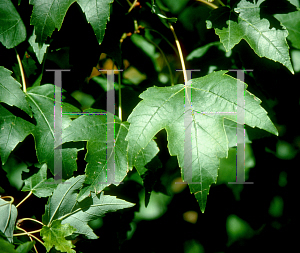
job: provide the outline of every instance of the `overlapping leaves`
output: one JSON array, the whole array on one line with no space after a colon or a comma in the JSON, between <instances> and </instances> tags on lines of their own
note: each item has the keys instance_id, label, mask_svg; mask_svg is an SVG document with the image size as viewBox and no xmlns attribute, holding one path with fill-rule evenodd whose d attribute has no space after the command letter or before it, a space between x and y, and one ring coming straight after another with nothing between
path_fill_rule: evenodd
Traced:
<instances>
[{"instance_id":1,"label":"overlapping leaves","mask_svg":"<svg viewBox=\"0 0 300 253\"><path fill-rule=\"evenodd\" d=\"M92 192L100 192L111 183L107 181L107 165L109 162L114 160L115 164L115 184L117 184L123 180L128 172L133 167L128 165L126 150L128 144L125 140L129 126L128 122L122 122L115 116L114 129L115 133L114 156L107 154L107 127L113 127L112 124L107 124L107 115L100 115L94 112L93 115L84 115L73 121L68 128L63 131L63 143L73 141L87 141L87 153L85 159L88 162L85 173L86 174L85 185L79 194L78 199L82 200ZM156 143L152 140L149 145L140 155L136 165L137 169L141 168L144 166L157 154L158 150ZM92 112L93 108L87 111Z\"/></svg>"},{"instance_id":2,"label":"overlapping leaves","mask_svg":"<svg viewBox=\"0 0 300 253\"><path fill-rule=\"evenodd\" d=\"M260 5L266 0L259 0L255 3L252 3L246 0L241 0L234 9L234 11L226 7L221 7L213 11L207 23L207 28L213 28L228 52L230 50L243 39L247 42L257 55L261 57L265 57L274 61L279 62L288 68L293 73L294 73L289 54L289 47L285 38L288 36L288 32L285 27L281 29L270 28L270 22L266 19L260 19Z\"/></svg>"},{"instance_id":3,"label":"overlapping leaves","mask_svg":"<svg viewBox=\"0 0 300 253\"><path fill-rule=\"evenodd\" d=\"M54 133L54 112L53 108L54 104L54 90L55 86L50 84L44 84L46 85L39 86L32 89L27 93L27 100L31 107L33 112L34 117L36 121L36 125L33 134L35 141L37 156L39 163L46 163L52 172L54 174L54 166L53 162L54 156L54 142L55 138ZM76 151L67 149L63 149L62 152L65 159L74 161L76 167ZM70 104L62 102L62 112L64 113L79 112L80 110ZM62 129L68 126L71 122L71 118L75 117L70 114L62 114ZM63 171L71 177L72 172L78 168L70 167L67 169L72 171Z\"/></svg>"},{"instance_id":4,"label":"overlapping leaves","mask_svg":"<svg viewBox=\"0 0 300 253\"><path fill-rule=\"evenodd\" d=\"M128 208L134 205L134 204L118 199L114 196L104 195L103 192L99 194L92 193L90 197L85 198L82 202L78 202L78 192L82 186L86 175L81 175L74 178L73 177L58 186L53 193L53 194L49 199L45 209L45 213L42 218L44 224L51 228L55 223L56 220L61 221L61 224L69 224L76 229L74 235L82 234L91 239L99 238L94 233L92 229L88 226L88 222L102 216L107 212L114 211L125 208Z\"/></svg>"},{"instance_id":5,"label":"overlapping leaves","mask_svg":"<svg viewBox=\"0 0 300 253\"><path fill-rule=\"evenodd\" d=\"M35 5L34 6L31 18L31 24L35 26L36 42L41 43L45 41L48 36L51 36L56 27L59 31L62 25L65 16L69 8L76 0L68 0L64 1L56 0L31 0L30 4ZM110 13L110 5L114 0L92 0L88 1L82 0L77 0L78 3L82 9L86 16L87 20L91 25L96 35L98 42L101 43L103 39L107 23L109 19Z\"/></svg>"},{"instance_id":6,"label":"overlapping leaves","mask_svg":"<svg viewBox=\"0 0 300 253\"><path fill-rule=\"evenodd\" d=\"M32 192L35 196L39 197L47 197L51 195L56 187L57 187L57 183L56 185L53 178L51 178L47 179L47 168L46 164L43 164L40 170L35 174L28 178L24 180L25 184L23 188L22 187L22 191L28 191Z\"/></svg>"},{"instance_id":7,"label":"overlapping leaves","mask_svg":"<svg viewBox=\"0 0 300 253\"><path fill-rule=\"evenodd\" d=\"M208 192L211 184L216 182L219 163L219 158L227 157L228 146L228 142L224 126L224 118L237 122L236 115L230 114L223 115L217 112L237 112L237 80L227 75L225 75L226 71L218 71L201 78L192 79L192 105L190 108L192 115L192 132L191 136L192 140L192 163L191 167L193 175L192 180L201 184L189 184L190 189L195 195L203 212L205 208ZM139 154L148 144L158 131L162 129L166 129L168 136L168 148L171 155L176 155L181 168L184 168L184 147L185 131L184 122L185 108L184 104L185 94L185 86L179 84L172 87L150 87L139 96L143 99L137 106L128 118L130 125L128 134L126 138L128 141L128 155L129 165L133 165L136 161ZM260 106L261 101L246 91L245 94L245 124L263 129L277 135L277 131L267 115L266 111ZM205 114L212 112L216 114Z\"/></svg>"},{"instance_id":8,"label":"overlapping leaves","mask_svg":"<svg viewBox=\"0 0 300 253\"><path fill-rule=\"evenodd\" d=\"M0 214L1 212L0 221L0 232L2 232L6 237L11 244L13 241L13 236L14 228L17 216L17 210L15 206L15 205L12 204L12 201L7 201L0 198Z\"/></svg>"}]
</instances>

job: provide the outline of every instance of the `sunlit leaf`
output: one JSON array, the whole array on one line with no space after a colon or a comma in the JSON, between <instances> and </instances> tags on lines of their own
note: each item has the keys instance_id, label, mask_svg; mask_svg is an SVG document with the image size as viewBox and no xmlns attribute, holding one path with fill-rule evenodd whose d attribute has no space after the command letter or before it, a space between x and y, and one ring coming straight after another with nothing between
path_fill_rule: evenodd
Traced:
<instances>
[{"instance_id":1,"label":"sunlit leaf","mask_svg":"<svg viewBox=\"0 0 300 253\"><path fill-rule=\"evenodd\" d=\"M219 163L219 158L227 157L228 147L228 141L224 127L224 118L237 122L237 116L232 114L223 115L218 112L237 112L237 80L227 75L225 75L226 71L218 71L201 78L191 79L192 105L191 109L192 117L191 121L192 127L192 164L193 182L198 182L202 184L189 184L190 189L198 201L202 212L204 212L208 193L211 184L216 182ZM171 155L177 155L180 168L184 168L184 145L185 133L184 122L185 108L184 104L185 94L185 85L178 84L172 87L150 87L139 96L143 99L132 112L128 119L130 123L129 131L126 138L128 141L128 155L129 165L135 164L139 153L145 148L154 136L162 129L166 129L168 136L168 148ZM247 91L245 93L245 124L263 129L274 134L278 134L277 130L272 123L267 115L266 111L260 106L261 101ZM205 114L209 112L217 112L212 114Z\"/></svg>"},{"instance_id":2,"label":"sunlit leaf","mask_svg":"<svg viewBox=\"0 0 300 253\"><path fill-rule=\"evenodd\" d=\"M66 240L65 237L70 235L77 230L68 224L61 225L61 221L57 220L55 220L51 226L52 227L44 226L42 229L40 233L44 241L44 244L47 250L48 253L53 246L58 250L64 252L71 253L75 253L77 252L71 248L75 247L70 240Z\"/></svg>"}]
</instances>

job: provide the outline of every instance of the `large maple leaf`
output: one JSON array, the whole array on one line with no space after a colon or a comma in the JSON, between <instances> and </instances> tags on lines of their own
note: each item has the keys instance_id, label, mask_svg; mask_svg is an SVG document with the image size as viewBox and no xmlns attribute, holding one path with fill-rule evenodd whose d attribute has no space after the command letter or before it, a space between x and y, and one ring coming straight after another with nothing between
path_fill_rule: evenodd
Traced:
<instances>
[{"instance_id":1,"label":"large maple leaf","mask_svg":"<svg viewBox=\"0 0 300 253\"><path fill-rule=\"evenodd\" d=\"M217 112L237 112L237 79L225 74L228 71L218 71L203 77L191 80L191 89L192 99L191 106L185 109L185 85L181 84L170 87L152 87L143 92L140 96L143 100L139 103L128 118L130 125L127 137L128 143L128 155L129 165L134 165L140 152L145 148L159 130L166 129L168 137L168 147L169 151L172 156L177 155L180 168L184 168L184 157L185 127L184 123L185 111L191 110L191 143L192 161L190 161L192 172L192 182L196 182L196 184L189 184L191 193L194 193L196 198L199 203L201 211L204 212L206 204L208 192L211 184L216 182L219 164L219 158L227 157L228 149L228 141L224 125L224 118L237 122L237 115L233 113L229 114L222 114ZM277 134L277 130L267 115L267 113L260 105L261 101L249 92L245 91L244 100L245 98L245 124L263 129L273 134ZM182 176L184 179L184 174L182 170Z\"/></svg>"}]
</instances>

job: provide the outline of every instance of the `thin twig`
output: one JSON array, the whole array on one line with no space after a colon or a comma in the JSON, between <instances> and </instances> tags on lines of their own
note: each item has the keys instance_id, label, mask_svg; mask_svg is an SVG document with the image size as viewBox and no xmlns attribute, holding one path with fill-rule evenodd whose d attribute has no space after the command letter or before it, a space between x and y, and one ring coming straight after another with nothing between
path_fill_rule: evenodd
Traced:
<instances>
[{"instance_id":1,"label":"thin twig","mask_svg":"<svg viewBox=\"0 0 300 253\"><path fill-rule=\"evenodd\" d=\"M31 232L21 233L13 234L13 236L18 236L30 234L36 233L41 231L41 229L37 229L39 230L29 231Z\"/></svg>"},{"instance_id":2,"label":"thin twig","mask_svg":"<svg viewBox=\"0 0 300 253\"><path fill-rule=\"evenodd\" d=\"M17 226L15 227L18 229L24 231L31 241L33 241L31 237L35 238L38 242L39 241L44 247L44 243L36 237L35 236L30 234L25 230ZM36 246L34 244L34 248L36 252L37 253L38 253Z\"/></svg>"},{"instance_id":3,"label":"thin twig","mask_svg":"<svg viewBox=\"0 0 300 253\"><path fill-rule=\"evenodd\" d=\"M119 117L122 123L122 113L121 98L121 74L119 70L118 75L118 83L119 91L118 95L119 101Z\"/></svg>"}]
</instances>

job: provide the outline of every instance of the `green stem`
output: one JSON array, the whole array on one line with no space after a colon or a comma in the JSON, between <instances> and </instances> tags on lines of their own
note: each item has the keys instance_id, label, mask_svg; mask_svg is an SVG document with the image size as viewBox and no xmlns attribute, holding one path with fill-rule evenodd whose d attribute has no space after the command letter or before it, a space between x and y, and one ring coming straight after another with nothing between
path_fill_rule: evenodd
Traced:
<instances>
[{"instance_id":1,"label":"green stem","mask_svg":"<svg viewBox=\"0 0 300 253\"><path fill-rule=\"evenodd\" d=\"M19 203L17 204L16 208L18 208L25 200L31 196L32 192L31 190L28 195Z\"/></svg>"},{"instance_id":2,"label":"green stem","mask_svg":"<svg viewBox=\"0 0 300 253\"><path fill-rule=\"evenodd\" d=\"M129 10L128 9L128 13L131 12L131 11L135 6L137 2L137 0L136 0L132 3L134 4L131 4L131 6ZM130 3L129 0L128 3Z\"/></svg>"},{"instance_id":3,"label":"green stem","mask_svg":"<svg viewBox=\"0 0 300 253\"><path fill-rule=\"evenodd\" d=\"M21 218L23 219L19 219L18 222L19 223L20 223L25 220L30 220L38 223L44 226L45 226L43 223L35 219L29 218Z\"/></svg>"},{"instance_id":4,"label":"green stem","mask_svg":"<svg viewBox=\"0 0 300 253\"><path fill-rule=\"evenodd\" d=\"M119 91L118 95L119 101L119 117L122 123L122 113L121 98L121 75L119 70L118 75L118 83Z\"/></svg>"},{"instance_id":5,"label":"green stem","mask_svg":"<svg viewBox=\"0 0 300 253\"><path fill-rule=\"evenodd\" d=\"M174 80L170 65L169 64L169 63L164 53L158 45L154 42L144 36L143 36L148 42L152 44L157 48L158 48L158 49L162 55L167 65L169 71L171 82L171 86L174 86Z\"/></svg>"},{"instance_id":6,"label":"green stem","mask_svg":"<svg viewBox=\"0 0 300 253\"><path fill-rule=\"evenodd\" d=\"M212 3L207 1L208 0L195 0L197 1L207 5L212 8L215 9L219 8L218 7L218 6Z\"/></svg>"},{"instance_id":7,"label":"green stem","mask_svg":"<svg viewBox=\"0 0 300 253\"><path fill-rule=\"evenodd\" d=\"M145 27L145 29L146 29L150 31L156 32L157 33L171 46L178 57L179 57L178 51L177 51L176 47L174 47L172 43L163 35L161 33L154 29Z\"/></svg>"},{"instance_id":8,"label":"green stem","mask_svg":"<svg viewBox=\"0 0 300 253\"><path fill-rule=\"evenodd\" d=\"M28 232L13 234L13 236L20 236L30 234L36 233L41 231L41 229L37 229L39 230L36 230Z\"/></svg>"},{"instance_id":9,"label":"green stem","mask_svg":"<svg viewBox=\"0 0 300 253\"><path fill-rule=\"evenodd\" d=\"M221 6L225 6L225 5L221 0L217 0L220 4Z\"/></svg>"},{"instance_id":10,"label":"green stem","mask_svg":"<svg viewBox=\"0 0 300 253\"><path fill-rule=\"evenodd\" d=\"M33 241L31 237L32 237L38 241L44 246L45 246L43 242L35 236L29 233L25 230L17 226L16 227L16 228L23 231L24 233L25 231L25 234L29 237L31 241ZM36 248L34 244L35 251L38 253L37 249Z\"/></svg>"},{"instance_id":11,"label":"green stem","mask_svg":"<svg viewBox=\"0 0 300 253\"><path fill-rule=\"evenodd\" d=\"M11 205L14 201L14 198L11 196L1 196L2 199L7 198L11 199L10 200L9 202Z\"/></svg>"},{"instance_id":12,"label":"green stem","mask_svg":"<svg viewBox=\"0 0 300 253\"><path fill-rule=\"evenodd\" d=\"M22 84L24 93L26 93L26 86L25 75L23 67L22 62L18 53L16 49L15 50L16 54L18 62L18 63L20 70L22 80Z\"/></svg>"},{"instance_id":13,"label":"green stem","mask_svg":"<svg viewBox=\"0 0 300 253\"><path fill-rule=\"evenodd\" d=\"M168 23L171 30L174 36L174 37L177 47L180 58L181 63L183 72L184 80L185 84L188 81L187 76L186 69L183 56L182 50L178 39L174 29L172 25L169 23Z\"/></svg>"}]
</instances>

